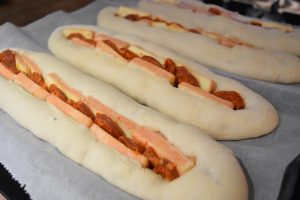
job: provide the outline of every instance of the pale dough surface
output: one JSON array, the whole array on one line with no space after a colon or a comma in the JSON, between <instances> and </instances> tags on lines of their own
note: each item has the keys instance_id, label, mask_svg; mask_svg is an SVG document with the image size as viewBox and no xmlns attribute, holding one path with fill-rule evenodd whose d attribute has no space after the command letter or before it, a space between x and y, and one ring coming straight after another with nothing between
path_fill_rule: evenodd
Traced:
<instances>
[{"instance_id":1,"label":"pale dough surface","mask_svg":"<svg viewBox=\"0 0 300 200\"><path fill-rule=\"evenodd\" d=\"M260 96L236 81L217 75L200 65L187 60L168 50L159 46L133 36L119 35L102 30L92 26L86 26L74 25L68 27L86 28L97 31L99 33L109 34L117 38L124 40L142 47L155 54L164 57L169 57L180 62L194 70L194 72L202 74L214 80L217 84L217 90L233 90L239 92L244 99L246 104L245 109L235 111L213 101L200 98L182 91L172 86L165 81L144 71L122 62L119 62L113 58L105 54L99 49L85 48L66 40L61 31L69 26L60 27L53 32L49 39L49 48L55 55L72 64L88 74L103 80L111 84L136 100L149 106L178 120L197 127L204 131L215 139L240 139L254 137L269 133L277 126L278 122L277 112L270 103Z\"/></svg>"},{"instance_id":2,"label":"pale dough surface","mask_svg":"<svg viewBox=\"0 0 300 200\"><path fill-rule=\"evenodd\" d=\"M143 0L139 2L138 7L148 12L158 15L162 14L166 15L170 18L183 24L190 27L199 27L209 31L220 33L226 36L231 36L236 37L244 41L264 49L274 51L281 51L289 53L300 56L300 32L299 28L294 28L293 32L287 33L277 30L273 29L269 29L263 28L256 26L244 24L233 20L227 17L221 16L210 16L203 14L197 13L193 13L191 10L179 8L175 6L169 4L159 3L161 4L155 3L147 0ZM187 2L194 5L201 7L205 7L202 2L198 1L192 1L180 0L180 2Z\"/></svg>"},{"instance_id":3,"label":"pale dough surface","mask_svg":"<svg viewBox=\"0 0 300 200\"><path fill-rule=\"evenodd\" d=\"M237 161L231 151L196 129L173 121L167 117L137 103L105 83L83 74L67 64L49 55L21 50L17 50L33 59L40 67L44 73L56 72L70 87L78 89L85 95L91 95L120 113L141 125L158 130L173 144L179 148L185 153L197 157L197 164L193 169L179 178L171 182L167 182L151 171L143 168L138 164L110 148L96 141L91 135L89 130L44 101L33 96L12 82L0 77L0 87L1 93L0 108L13 117L19 124L28 129L37 137L46 141L58 148L63 154L83 166L100 175L114 185L138 197L145 199L204 199L217 200L221 199L246 200L248 195L247 184L243 173Z\"/></svg>"},{"instance_id":4,"label":"pale dough surface","mask_svg":"<svg viewBox=\"0 0 300 200\"><path fill-rule=\"evenodd\" d=\"M296 56L281 52L275 52L258 49L249 48L241 46L237 46L230 48L220 45L215 41L197 34L186 32L187 33L171 31L163 28L151 27L142 22L134 22L118 17L114 15L116 8L108 7L102 10L101 10L98 16L98 25L109 29L142 37L151 41L159 44L176 52L193 59L203 64L248 77L272 82L291 83L300 82L300 59ZM171 21L173 20L164 15L163 18Z\"/></svg>"}]
</instances>

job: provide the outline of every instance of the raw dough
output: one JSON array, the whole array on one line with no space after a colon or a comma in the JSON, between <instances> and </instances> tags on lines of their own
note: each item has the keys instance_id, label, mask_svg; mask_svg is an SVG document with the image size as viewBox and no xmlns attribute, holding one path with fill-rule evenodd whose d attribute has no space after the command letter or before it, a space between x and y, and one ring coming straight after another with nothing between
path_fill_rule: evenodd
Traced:
<instances>
[{"instance_id":1,"label":"raw dough","mask_svg":"<svg viewBox=\"0 0 300 200\"><path fill-rule=\"evenodd\" d=\"M277 113L271 104L259 95L237 82L215 74L203 67L187 60L159 46L145 41L136 37L109 33L92 26L73 26L68 26L60 27L54 31L50 37L48 42L49 48L55 55L72 64L87 73L97 78L104 80L140 102L168 115L178 120L195 126L203 130L216 139L240 139L260 136L271 132L277 126L278 120ZM113 36L144 48L155 54L178 60L193 69L215 81L218 85L217 90L233 90L238 92L244 99L246 104L246 108L241 110L233 110L213 101L200 98L182 91L172 86L166 81L137 68L131 67L131 65L117 60L105 54L98 48L86 48L73 43L65 38L62 34L62 30L68 27L87 28L95 31L99 33L109 34Z\"/></svg>"},{"instance_id":2,"label":"raw dough","mask_svg":"<svg viewBox=\"0 0 300 200\"><path fill-rule=\"evenodd\" d=\"M172 143L188 155L196 156L197 160L196 167L179 178L171 182L164 181L160 176L147 169L143 168L136 162L122 155L116 151L97 142L91 135L90 131L46 102L35 97L24 90L13 82L7 80L0 76L0 89L1 93L0 108L13 117L19 124L28 129L36 136L50 143L59 149L64 155L101 176L114 185L138 197L145 199L202 199L217 200L221 199L246 200L248 195L247 184L243 173L237 161L231 151L196 129L176 122L161 114L139 104L105 83L83 74L67 64L49 55L21 50L15 50L28 56L35 61L45 74L52 72L57 73L69 86L77 89L85 95L91 95L123 115L144 126L158 130Z\"/></svg>"},{"instance_id":3,"label":"raw dough","mask_svg":"<svg viewBox=\"0 0 300 200\"><path fill-rule=\"evenodd\" d=\"M134 22L115 16L114 14L117 8L109 7L101 10L98 16L98 25L107 28L124 33L132 34L144 38L168 48L197 61L203 64L248 77L256 79L274 82L289 83L293 83L300 82L300 59L296 56L281 52L275 52L241 46L236 46L232 48L220 45L216 41L200 35L188 32L178 32L172 31L162 28L148 26L146 23L140 22ZM166 16L162 18L171 21L173 21Z\"/></svg>"}]
</instances>

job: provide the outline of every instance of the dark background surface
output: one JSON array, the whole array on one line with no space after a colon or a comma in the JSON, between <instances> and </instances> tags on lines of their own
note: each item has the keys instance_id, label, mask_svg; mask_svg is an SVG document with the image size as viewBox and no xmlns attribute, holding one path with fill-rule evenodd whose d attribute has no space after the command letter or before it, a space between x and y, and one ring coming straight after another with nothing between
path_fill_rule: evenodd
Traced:
<instances>
[{"instance_id":1,"label":"dark background surface","mask_svg":"<svg viewBox=\"0 0 300 200\"><path fill-rule=\"evenodd\" d=\"M18 26L23 26L28 24L52 12L59 10L63 10L69 12L80 8L94 1L95 0L0 0L0 25L6 22L10 22Z\"/></svg>"},{"instance_id":2,"label":"dark background surface","mask_svg":"<svg viewBox=\"0 0 300 200\"><path fill-rule=\"evenodd\" d=\"M300 26L300 15L289 13L283 12L285 13L280 13L278 12L279 6L279 2L278 0L272 4L272 5L269 9L265 9L259 8L256 6L252 5L248 3L243 3L242 1L238 0L226 0L228 1L222 0L202 0L203 2L211 4L215 4L223 7L227 9L235 12L239 12L240 14L258 18L263 18L272 20L291 24Z\"/></svg>"}]
</instances>

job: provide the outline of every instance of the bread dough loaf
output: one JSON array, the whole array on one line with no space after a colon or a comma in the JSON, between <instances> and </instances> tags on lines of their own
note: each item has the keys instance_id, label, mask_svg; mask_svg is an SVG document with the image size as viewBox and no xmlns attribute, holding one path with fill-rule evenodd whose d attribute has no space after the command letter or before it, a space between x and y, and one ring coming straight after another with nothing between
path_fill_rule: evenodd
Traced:
<instances>
[{"instance_id":1,"label":"bread dough loaf","mask_svg":"<svg viewBox=\"0 0 300 200\"><path fill-rule=\"evenodd\" d=\"M136 35L161 45L174 51L197 61L203 64L248 77L256 79L274 82L291 83L300 82L300 59L296 56L281 52L275 52L269 51L237 45L232 48L220 45L216 41L200 35L188 32L178 32L156 27L151 27L142 22L134 22L115 16L116 8L108 7L102 10L101 10L98 16L98 25L106 28L125 33ZM163 15L163 19L173 21L172 19Z\"/></svg>"},{"instance_id":2,"label":"bread dough loaf","mask_svg":"<svg viewBox=\"0 0 300 200\"><path fill-rule=\"evenodd\" d=\"M77 67L81 70L114 86L138 101L149 106L178 120L197 127L203 130L216 139L240 139L260 136L271 132L277 126L278 120L277 113L271 104L259 95L237 82L221 76L216 75L200 65L191 62L159 46L133 36L120 35L107 32L92 26L87 26L74 25L68 26L60 27L53 32L48 41L49 48L53 54ZM233 110L213 101L202 99L196 96L189 94L174 87L164 80L137 68L130 67L130 65L119 61L105 54L98 48L86 48L73 43L65 38L62 34L62 30L69 27L90 29L100 33L107 34L120 39L144 48L154 54L159 55L177 60L195 71L204 75L213 80L217 83L217 90L232 90L236 91L243 97L246 104L246 108L241 110Z\"/></svg>"},{"instance_id":3,"label":"bread dough loaf","mask_svg":"<svg viewBox=\"0 0 300 200\"><path fill-rule=\"evenodd\" d=\"M66 84L79 90L85 95L91 95L116 111L139 124L159 131L185 154L195 156L197 160L195 167L184 175L171 182L165 181L158 175L147 169L142 167L136 162L97 141L87 128L65 115L54 107L30 94L14 83L0 76L0 87L1 93L0 108L14 118L19 124L28 129L37 137L50 143L66 156L81 165L100 175L113 185L138 197L145 199L204 199L217 200L221 199L246 200L248 192L246 180L240 167L232 152L197 129L178 123L159 113L137 103L110 86L100 81L81 73L69 65L49 55L21 50L15 50L26 55L36 62L45 74L53 72L57 74L64 80Z\"/></svg>"},{"instance_id":4,"label":"bread dough loaf","mask_svg":"<svg viewBox=\"0 0 300 200\"><path fill-rule=\"evenodd\" d=\"M153 3L153 1L145 0L139 1L138 7L141 9L154 14L157 15L163 14L174 20L191 27L199 27L205 30L220 33L224 35L238 38L243 41L266 50L276 51L280 51L300 56L300 28L293 28L292 32L288 33L273 29L269 29L242 23L220 15L209 16L201 13L196 13L191 10L187 9L183 9L171 4L161 3ZM202 7L208 7L208 6L199 1L184 0L180 0L180 2L187 3L197 6ZM252 20L257 21L254 17ZM160 1L165 3L165 0Z\"/></svg>"}]
</instances>

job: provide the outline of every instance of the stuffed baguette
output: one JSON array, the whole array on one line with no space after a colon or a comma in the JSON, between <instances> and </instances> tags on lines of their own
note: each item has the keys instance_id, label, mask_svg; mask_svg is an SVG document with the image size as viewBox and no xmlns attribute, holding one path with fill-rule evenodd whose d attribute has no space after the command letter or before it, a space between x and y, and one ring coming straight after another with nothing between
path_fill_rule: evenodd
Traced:
<instances>
[{"instance_id":1,"label":"stuffed baguette","mask_svg":"<svg viewBox=\"0 0 300 200\"><path fill-rule=\"evenodd\" d=\"M92 26L61 26L53 32L48 41L49 49L57 56L72 64L87 73L111 84L140 102L158 110L178 120L195 126L203 130L216 139L241 139L255 137L269 133L277 126L278 120L277 113L271 104L263 98L237 82L214 74L200 65L189 62L165 49L132 36L120 35L109 33Z\"/></svg>"},{"instance_id":2,"label":"stuffed baguette","mask_svg":"<svg viewBox=\"0 0 300 200\"><path fill-rule=\"evenodd\" d=\"M218 199L223 198L237 200L247 200L247 186L245 178L238 163L230 151L223 146L217 143L194 128L175 123L168 118L156 112L138 104L116 90L100 81L96 80L77 71L70 66L49 55L45 54L16 49L2 51L0 55L0 87L1 91L0 108L13 117L19 124L28 129L36 136L50 143L56 147L66 156L78 163L98 174L114 185L138 197L146 199Z\"/></svg>"},{"instance_id":3,"label":"stuffed baguette","mask_svg":"<svg viewBox=\"0 0 300 200\"><path fill-rule=\"evenodd\" d=\"M143 0L139 2L138 8L154 14L159 14L164 13L172 19L181 22L181 21L191 26L196 26L214 32L220 33L224 35L238 38L257 47L267 50L276 51L280 51L300 56L300 30L291 26L291 25L268 21L242 16L237 13L230 12L218 6L205 4L199 1L187 0L175 0L171 1L167 0Z\"/></svg>"},{"instance_id":4,"label":"stuffed baguette","mask_svg":"<svg viewBox=\"0 0 300 200\"><path fill-rule=\"evenodd\" d=\"M248 77L272 82L291 83L300 82L300 59L296 56L281 52L274 52L261 49L251 44L236 38L227 37L218 33L206 30L193 26L189 26L162 15L158 16L148 13L126 7L115 8L109 7L100 11L98 18L98 25L110 29L139 36L166 47L203 64Z\"/></svg>"}]
</instances>

